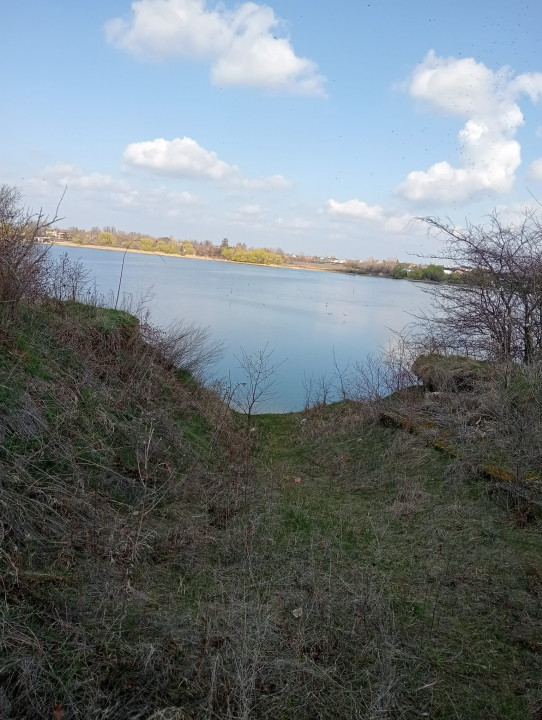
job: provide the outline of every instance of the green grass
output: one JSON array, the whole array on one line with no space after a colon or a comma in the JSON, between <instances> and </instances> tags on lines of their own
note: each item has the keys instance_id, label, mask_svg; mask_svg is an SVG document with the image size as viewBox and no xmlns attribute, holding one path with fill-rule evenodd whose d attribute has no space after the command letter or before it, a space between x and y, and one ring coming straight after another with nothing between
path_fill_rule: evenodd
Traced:
<instances>
[{"instance_id":1,"label":"green grass","mask_svg":"<svg viewBox=\"0 0 542 720\"><path fill-rule=\"evenodd\" d=\"M23 309L0 342L0 421L5 429L0 444L2 543L0 550L1 593L0 701L9 704L8 718L49 718L58 702L64 704L67 718L148 717L158 708L175 707L200 720L291 718L303 720L447 718L535 720L542 706L542 547L539 520L519 524L516 508L493 500L486 481L466 476L460 464L430 447L422 438L377 423L371 408L345 402L299 414L254 416L252 433L193 380L168 369L138 337L135 322L121 314L68 303L61 307Z\"/></svg>"},{"instance_id":2,"label":"green grass","mask_svg":"<svg viewBox=\"0 0 542 720\"><path fill-rule=\"evenodd\" d=\"M497 506L488 498L482 481L457 482L447 472L447 459L411 436L370 425L336 433L327 431L323 423L319 434L309 438L311 420L296 430L295 415L283 420L260 418L261 427L268 433L269 455L280 462L283 475L277 512L277 551L316 556L319 567L333 564L337 572L351 573L352 563L383 582L400 631L405 717L421 717L516 718L529 717L540 698L540 651L534 651L540 631L541 588L526 587L524 574L534 567L536 578L540 568L540 535L538 527L518 528L509 509Z\"/></svg>"}]
</instances>

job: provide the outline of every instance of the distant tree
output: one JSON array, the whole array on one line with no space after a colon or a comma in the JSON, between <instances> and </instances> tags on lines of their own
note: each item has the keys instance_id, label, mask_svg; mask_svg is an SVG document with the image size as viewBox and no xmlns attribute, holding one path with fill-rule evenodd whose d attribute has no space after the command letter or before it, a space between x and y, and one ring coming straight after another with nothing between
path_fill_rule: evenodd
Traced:
<instances>
[{"instance_id":1,"label":"distant tree","mask_svg":"<svg viewBox=\"0 0 542 720\"><path fill-rule=\"evenodd\" d=\"M432 281L441 282L444 280L445 276L444 268L442 265L430 264L425 268L423 270L423 279L432 280Z\"/></svg>"},{"instance_id":2,"label":"distant tree","mask_svg":"<svg viewBox=\"0 0 542 720\"><path fill-rule=\"evenodd\" d=\"M272 265L280 265L284 263L284 257L276 253L265 248L256 248L246 249L246 244L238 244L233 248L222 248L221 255L223 259L237 262Z\"/></svg>"},{"instance_id":3,"label":"distant tree","mask_svg":"<svg viewBox=\"0 0 542 720\"><path fill-rule=\"evenodd\" d=\"M408 271L406 266L402 264L396 264L392 271L392 277L396 279L403 279L407 277L408 275Z\"/></svg>"},{"instance_id":4,"label":"distant tree","mask_svg":"<svg viewBox=\"0 0 542 720\"><path fill-rule=\"evenodd\" d=\"M415 268L411 268L408 272L407 277L412 280L422 280L424 276L423 273L423 269L420 267L413 267Z\"/></svg>"},{"instance_id":5,"label":"distant tree","mask_svg":"<svg viewBox=\"0 0 542 720\"><path fill-rule=\"evenodd\" d=\"M106 246L111 246L115 245L115 237L109 232L103 231L99 233L97 240L99 245Z\"/></svg>"},{"instance_id":6,"label":"distant tree","mask_svg":"<svg viewBox=\"0 0 542 720\"><path fill-rule=\"evenodd\" d=\"M195 253L194 245L189 241L183 241L182 243L181 250L183 255L194 255Z\"/></svg>"},{"instance_id":7,"label":"distant tree","mask_svg":"<svg viewBox=\"0 0 542 720\"><path fill-rule=\"evenodd\" d=\"M139 242L140 244L140 249L144 251L151 251L154 249L155 243L154 239L153 239L149 237L142 237Z\"/></svg>"},{"instance_id":8,"label":"distant tree","mask_svg":"<svg viewBox=\"0 0 542 720\"><path fill-rule=\"evenodd\" d=\"M221 247L213 245L210 241L206 240L201 242L191 241L196 255L202 257L221 257Z\"/></svg>"},{"instance_id":9,"label":"distant tree","mask_svg":"<svg viewBox=\"0 0 542 720\"><path fill-rule=\"evenodd\" d=\"M170 240L166 245L167 250L165 251L171 254L179 254L181 253L181 249L178 243L172 240Z\"/></svg>"}]
</instances>

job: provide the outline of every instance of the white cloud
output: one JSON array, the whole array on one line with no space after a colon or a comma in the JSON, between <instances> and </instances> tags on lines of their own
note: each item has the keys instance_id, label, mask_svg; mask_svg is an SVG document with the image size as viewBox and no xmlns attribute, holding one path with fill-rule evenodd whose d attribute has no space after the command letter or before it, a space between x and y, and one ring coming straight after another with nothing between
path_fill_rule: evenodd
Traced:
<instances>
[{"instance_id":1,"label":"white cloud","mask_svg":"<svg viewBox=\"0 0 542 720\"><path fill-rule=\"evenodd\" d=\"M163 207L174 210L180 207L194 206L200 202L197 196L185 191L180 191L173 192L162 186L149 190L139 190L123 180L118 180L108 175L96 172L86 174L82 169L74 165L58 163L43 170L40 176L29 180L28 184L29 188L42 194L49 193L55 194L60 188L67 188L67 198L74 193L80 193L85 196L106 201L118 207L125 207L132 206Z\"/></svg>"},{"instance_id":2,"label":"white cloud","mask_svg":"<svg viewBox=\"0 0 542 720\"><path fill-rule=\"evenodd\" d=\"M522 92L528 95L532 102L538 102L538 100L542 99L542 73L526 73L516 77L512 84L513 89L517 92Z\"/></svg>"},{"instance_id":3,"label":"white cloud","mask_svg":"<svg viewBox=\"0 0 542 720\"><path fill-rule=\"evenodd\" d=\"M293 183L280 174L276 174L265 178L255 179L244 179L237 181L241 186L248 189L259 190L282 190L292 188Z\"/></svg>"},{"instance_id":4,"label":"white cloud","mask_svg":"<svg viewBox=\"0 0 542 720\"><path fill-rule=\"evenodd\" d=\"M196 205L200 202L199 198L191 193L185 191L177 192L172 192L168 191L164 188L159 189L154 193L159 193L166 196L170 202L177 205L186 206Z\"/></svg>"},{"instance_id":5,"label":"white cloud","mask_svg":"<svg viewBox=\"0 0 542 720\"><path fill-rule=\"evenodd\" d=\"M249 228L260 231L264 229L266 220L266 212L259 204L249 203L239 207L236 211L228 212L226 215L226 219L238 227L245 228Z\"/></svg>"},{"instance_id":6,"label":"white cloud","mask_svg":"<svg viewBox=\"0 0 542 720\"><path fill-rule=\"evenodd\" d=\"M59 186L66 186L70 189L74 189L86 191L100 191L113 188L116 184L114 180L111 176L96 172L87 174L75 165L59 163L44 169L42 180L53 183Z\"/></svg>"},{"instance_id":7,"label":"white cloud","mask_svg":"<svg viewBox=\"0 0 542 720\"><path fill-rule=\"evenodd\" d=\"M244 177L238 167L222 161L215 152L203 148L193 139L185 137L172 140L160 138L150 141L132 143L126 147L123 156L124 162L128 165L157 173L186 177L200 178L228 183L241 188L260 190L279 190L290 187L291 183L281 175L275 175L265 178L248 179Z\"/></svg>"},{"instance_id":8,"label":"white cloud","mask_svg":"<svg viewBox=\"0 0 542 720\"><path fill-rule=\"evenodd\" d=\"M381 220L383 216L383 208L378 205L370 205L357 199L347 200L349 201L341 202L331 199L327 203L327 212L332 215L344 215L354 218L358 218L370 220Z\"/></svg>"},{"instance_id":9,"label":"white cloud","mask_svg":"<svg viewBox=\"0 0 542 720\"><path fill-rule=\"evenodd\" d=\"M317 66L313 61L296 55L289 39L279 36L283 24L270 7L252 2L244 2L230 11L221 4L211 10L207 9L206 0L135 0L131 6L132 13L129 20L118 18L107 21L105 28L108 41L117 47L138 56L158 60L173 57L182 57L211 62L211 80L218 85L242 85L285 90L292 93L320 96L324 95L325 78L317 72Z\"/></svg>"},{"instance_id":10,"label":"white cloud","mask_svg":"<svg viewBox=\"0 0 542 720\"><path fill-rule=\"evenodd\" d=\"M403 232L408 229L410 230L413 222L413 218L411 214L404 213L399 215L390 215L384 223L384 229L392 233L398 233Z\"/></svg>"},{"instance_id":11,"label":"white cloud","mask_svg":"<svg viewBox=\"0 0 542 720\"><path fill-rule=\"evenodd\" d=\"M533 179L538 181L542 181L542 158L537 158L531 165L529 171L529 176Z\"/></svg>"},{"instance_id":12,"label":"white cloud","mask_svg":"<svg viewBox=\"0 0 542 720\"><path fill-rule=\"evenodd\" d=\"M463 157L463 164L456 168L446 161L436 162L427 171L419 170L411 172L399 188L399 193L413 201L464 201L484 191L503 193L510 190L515 180L515 173L521 162L521 148L515 137L517 130L524 124L524 117L517 101L520 94L526 94L534 103L542 97L542 73L528 73L514 78L508 67L494 71L471 58L439 58L431 51L413 73L406 87L411 96L426 102L433 108L443 113L465 117L467 121L458 135Z\"/></svg>"},{"instance_id":13,"label":"white cloud","mask_svg":"<svg viewBox=\"0 0 542 720\"><path fill-rule=\"evenodd\" d=\"M353 199L343 202L330 199L326 205L326 212L330 215L344 218L359 222L370 221L373 225L378 224L385 230L391 233L398 233L404 231L412 220L412 215L404 213L396 214L391 210L385 209L379 205L370 205L358 199Z\"/></svg>"},{"instance_id":14,"label":"white cloud","mask_svg":"<svg viewBox=\"0 0 542 720\"><path fill-rule=\"evenodd\" d=\"M123 156L124 161L129 165L161 173L182 176L203 177L214 180L224 180L239 174L239 169L220 160L215 152L204 149L193 139L185 137L169 141L162 138L158 138L152 141L139 142L128 145L125 150Z\"/></svg>"},{"instance_id":15,"label":"white cloud","mask_svg":"<svg viewBox=\"0 0 542 720\"><path fill-rule=\"evenodd\" d=\"M299 232L303 231L308 230L314 227L314 223L306 219L301 217L285 218L279 217L276 221L277 226L282 229L291 230L295 232Z\"/></svg>"},{"instance_id":16,"label":"white cloud","mask_svg":"<svg viewBox=\"0 0 542 720\"><path fill-rule=\"evenodd\" d=\"M258 216L262 214L262 208L257 204L245 204L239 208L239 213L246 216Z\"/></svg>"},{"instance_id":17,"label":"white cloud","mask_svg":"<svg viewBox=\"0 0 542 720\"><path fill-rule=\"evenodd\" d=\"M120 206L132 205L138 199L139 193L137 189L131 187L127 182L115 179L109 175L96 172L86 173L80 168L72 164L58 163L44 169L39 178L32 178L29 182L29 186L34 189L43 188L45 183L50 188L66 188L68 196L75 192L88 196L101 196Z\"/></svg>"}]
</instances>

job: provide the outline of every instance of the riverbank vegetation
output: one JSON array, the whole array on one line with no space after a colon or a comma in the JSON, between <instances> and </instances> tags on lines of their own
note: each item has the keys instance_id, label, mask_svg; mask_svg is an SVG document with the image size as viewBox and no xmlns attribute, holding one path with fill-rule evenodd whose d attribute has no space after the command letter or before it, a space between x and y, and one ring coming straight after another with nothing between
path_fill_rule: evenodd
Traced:
<instances>
[{"instance_id":1,"label":"riverbank vegetation","mask_svg":"<svg viewBox=\"0 0 542 720\"><path fill-rule=\"evenodd\" d=\"M112 227L107 227L102 230L96 227L88 231L73 227L66 230L50 229L46 231L43 240L53 242L58 241L77 245L132 250L169 255L184 256L243 263L279 266L289 266L352 274L438 282L459 282L466 268L446 269L444 265L407 263L401 263L395 258L380 260L369 258L365 260L340 260L334 257L322 257L300 254L285 253L281 248L248 248L244 242L231 246L226 238L218 246L208 241L184 240L175 240L171 237L154 238L133 232L129 233L119 231Z\"/></svg>"},{"instance_id":2,"label":"riverbank vegetation","mask_svg":"<svg viewBox=\"0 0 542 720\"><path fill-rule=\"evenodd\" d=\"M539 505L542 373L535 353L522 361L490 356L493 325L487 325L484 362L428 354L411 368L412 345L351 370L336 367L329 378L307 386L307 406L301 414L241 416L233 410L232 387L206 387L197 379L218 349L194 328L156 331L140 310L107 309L86 293L87 280L64 263L53 286L44 282L40 244L17 221L0 224L26 252L27 279L20 295L3 294L0 314L0 715L11 720L131 719L156 720L394 718L537 719L542 709L542 574ZM7 277L17 278L17 268L3 264ZM432 332L443 348L445 334ZM488 464L501 474L487 475ZM342 400L329 404L333 392Z\"/></svg>"},{"instance_id":3,"label":"riverbank vegetation","mask_svg":"<svg viewBox=\"0 0 542 720\"><path fill-rule=\"evenodd\" d=\"M252 248L248 249L243 245L239 244L234 247L224 247L221 251L221 258L227 260L235 262L249 263L267 265L282 265L284 262L284 254L282 254L265 249Z\"/></svg>"}]
</instances>

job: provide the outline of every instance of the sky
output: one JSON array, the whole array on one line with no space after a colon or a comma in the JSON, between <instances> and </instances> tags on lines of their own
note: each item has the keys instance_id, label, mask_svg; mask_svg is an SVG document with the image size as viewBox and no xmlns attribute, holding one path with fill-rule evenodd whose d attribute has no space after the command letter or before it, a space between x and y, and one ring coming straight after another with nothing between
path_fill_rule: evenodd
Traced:
<instances>
[{"instance_id":1,"label":"sky","mask_svg":"<svg viewBox=\"0 0 542 720\"><path fill-rule=\"evenodd\" d=\"M272 0L268 3L203 0L4 0L0 9L2 80L0 96L0 182L20 187L28 206L53 215L64 190L58 227L113 226L122 230L169 237L275 248L294 253L364 259L369 257L411 260L413 255L431 255L439 245L417 218L436 216L462 227L466 222L481 223L495 209L509 222L542 198L542 3L504 0L369 0Z\"/></svg>"}]
</instances>

